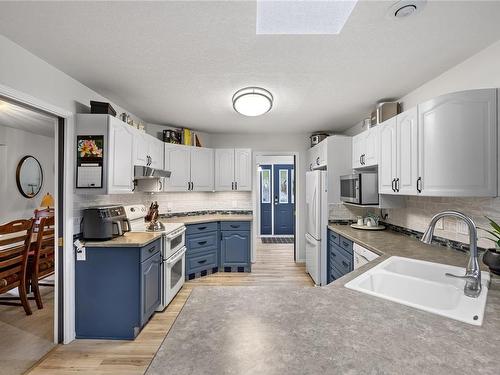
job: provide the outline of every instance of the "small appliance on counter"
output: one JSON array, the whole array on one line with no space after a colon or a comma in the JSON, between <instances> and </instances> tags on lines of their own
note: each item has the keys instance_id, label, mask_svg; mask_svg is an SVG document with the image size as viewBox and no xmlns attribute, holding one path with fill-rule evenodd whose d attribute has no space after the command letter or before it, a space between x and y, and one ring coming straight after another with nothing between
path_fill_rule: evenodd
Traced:
<instances>
[{"instance_id":1,"label":"small appliance on counter","mask_svg":"<svg viewBox=\"0 0 500 375\"><path fill-rule=\"evenodd\" d=\"M84 209L83 212L82 226L83 238L86 240L97 240L102 241L109 240L116 237L121 236L126 232L130 231L130 226L126 216L124 206L97 206Z\"/></svg>"},{"instance_id":2,"label":"small appliance on counter","mask_svg":"<svg viewBox=\"0 0 500 375\"><path fill-rule=\"evenodd\" d=\"M364 172L348 175L340 176L340 201L361 205L378 205L379 201L378 186L378 174L375 172Z\"/></svg>"}]
</instances>

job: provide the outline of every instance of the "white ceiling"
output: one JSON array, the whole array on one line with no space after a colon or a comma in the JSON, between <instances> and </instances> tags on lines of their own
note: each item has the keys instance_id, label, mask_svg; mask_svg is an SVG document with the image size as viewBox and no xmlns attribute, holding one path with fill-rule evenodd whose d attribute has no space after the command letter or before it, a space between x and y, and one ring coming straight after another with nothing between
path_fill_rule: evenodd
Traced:
<instances>
[{"instance_id":1,"label":"white ceiling","mask_svg":"<svg viewBox=\"0 0 500 375\"><path fill-rule=\"evenodd\" d=\"M500 2L429 1L422 13L405 19L388 19L385 14L392 1L359 1L339 35L256 35L256 1L209 2L182 2L130 2L0 3L0 32L9 38L96 91L151 123L170 124L213 132L308 132L318 130L342 130L360 121L378 100L402 96L500 38ZM230 101L234 91L246 86L261 86L271 91L275 98L274 109L262 117L246 118L234 112Z\"/></svg>"},{"instance_id":2,"label":"white ceiling","mask_svg":"<svg viewBox=\"0 0 500 375\"><path fill-rule=\"evenodd\" d=\"M54 137L55 131L56 118L39 112L34 111L18 105L0 100L0 126L3 126L17 129L49 137Z\"/></svg>"}]
</instances>

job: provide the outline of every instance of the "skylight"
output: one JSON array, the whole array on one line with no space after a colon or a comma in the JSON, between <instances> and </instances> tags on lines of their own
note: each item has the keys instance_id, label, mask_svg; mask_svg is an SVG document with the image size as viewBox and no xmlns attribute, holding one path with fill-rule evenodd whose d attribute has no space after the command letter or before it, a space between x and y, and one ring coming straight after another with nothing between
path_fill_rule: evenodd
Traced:
<instances>
[{"instance_id":1,"label":"skylight","mask_svg":"<svg viewBox=\"0 0 500 375\"><path fill-rule=\"evenodd\" d=\"M347 21L358 0L284 0L279 1L275 0L257 0L257 11L256 34L339 34Z\"/></svg>"}]
</instances>

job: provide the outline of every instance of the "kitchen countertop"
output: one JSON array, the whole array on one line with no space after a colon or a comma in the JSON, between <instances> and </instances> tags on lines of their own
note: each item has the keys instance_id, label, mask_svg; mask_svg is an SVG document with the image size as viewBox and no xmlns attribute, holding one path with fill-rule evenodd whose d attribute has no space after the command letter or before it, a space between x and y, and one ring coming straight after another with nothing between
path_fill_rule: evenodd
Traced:
<instances>
[{"instance_id":1,"label":"kitchen countertop","mask_svg":"<svg viewBox=\"0 0 500 375\"><path fill-rule=\"evenodd\" d=\"M489 289L484 321L481 328L345 288L344 284L392 255L396 255L463 266L467 263L467 254L440 246L428 246L416 240L390 231L378 232L357 231L347 226L333 225L332 229L383 256L322 288L216 287L195 288L148 370L148 375L163 374L167 364L170 372L178 374L380 374L448 374L465 373L498 374L498 353L500 342L500 278L493 278Z\"/></svg>"},{"instance_id":2,"label":"kitchen countertop","mask_svg":"<svg viewBox=\"0 0 500 375\"><path fill-rule=\"evenodd\" d=\"M218 221L253 221L253 214L207 214L205 215L194 215L178 216L166 218L161 218L160 221L167 223L183 223L187 225L192 224L204 223Z\"/></svg>"},{"instance_id":3,"label":"kitchen countertop","mask_svg":"<svg viewBox=\"0 0 500 375\"><path fill-rule=\"evenodd\" d=\"M145 246L154 241L160 238L162 234L158 232L127 232L122 236L116 237L110 240L104 241L84 241L84 246L89 247L141 247Z\"/></svg>"}]
</instances>

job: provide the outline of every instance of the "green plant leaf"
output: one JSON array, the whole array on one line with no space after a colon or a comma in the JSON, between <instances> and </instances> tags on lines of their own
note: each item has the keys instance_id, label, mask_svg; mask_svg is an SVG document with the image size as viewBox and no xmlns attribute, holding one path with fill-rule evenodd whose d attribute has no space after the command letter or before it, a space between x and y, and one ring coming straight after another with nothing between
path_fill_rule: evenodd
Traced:
<instances>
[{"instance_id":1,"label":"green plant leaf","mask_svg":"<svg viewBox=\"0 0 500 375\"><path fill-rule=\"evenodd\" d=\"M486 229L482 228L477 228L484 231L492 235L498 239L499 241L500 239L500 234L496 232Z\"/></svg>"},{"instance_id":2,"label":"green plant leaf","mask_svg":"<svg viewBox=\"0 0 500 375\"><path fill-rule=\"evenodd\" d=\"M500 225L499 225L494 221L490 218L486 216L485 216L487 220L489 220L491 226L495 231L500 233Z\"/></svg>"}]
</instances>

